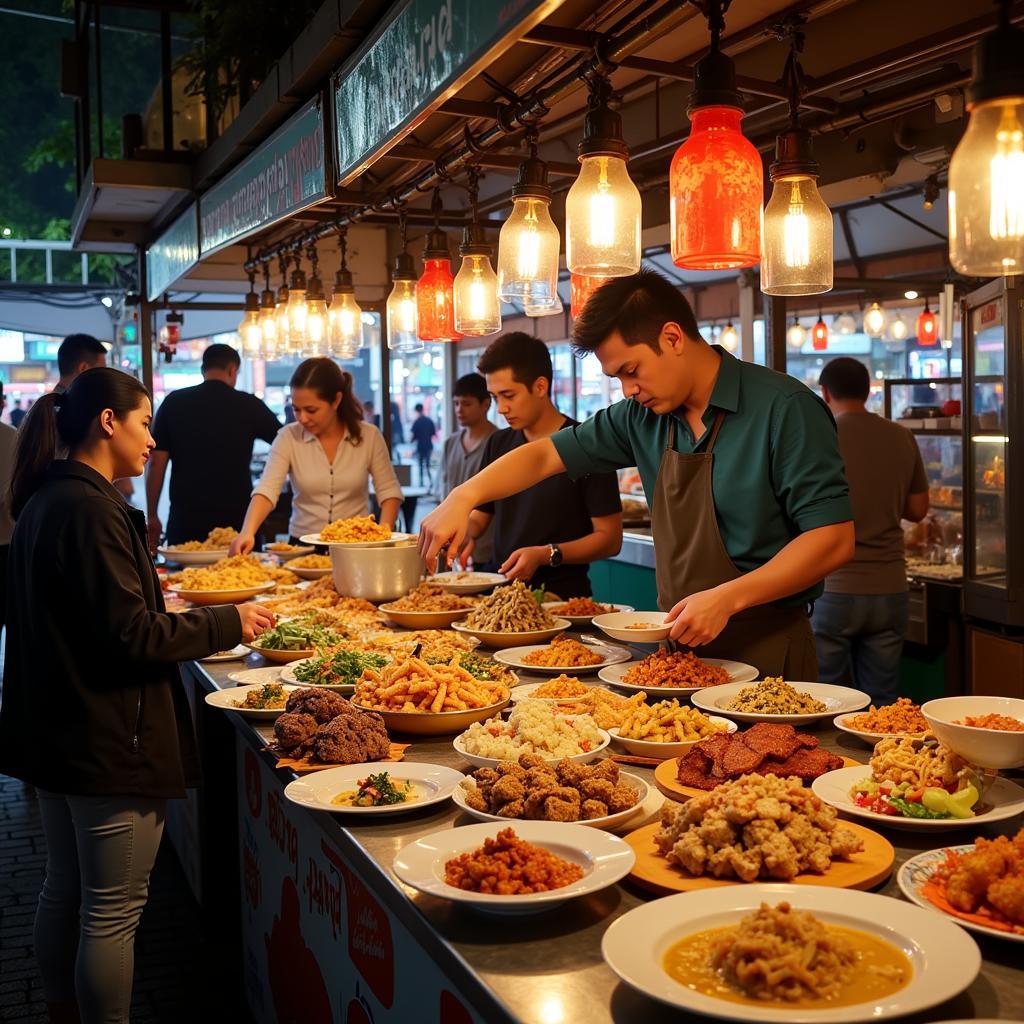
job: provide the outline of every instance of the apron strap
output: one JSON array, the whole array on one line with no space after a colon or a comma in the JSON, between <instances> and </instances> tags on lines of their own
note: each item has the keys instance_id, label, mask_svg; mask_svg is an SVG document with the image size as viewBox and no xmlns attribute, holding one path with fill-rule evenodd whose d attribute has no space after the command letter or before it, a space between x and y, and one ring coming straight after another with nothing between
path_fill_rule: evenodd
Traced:
<instances>
[{"instance_id":1,"label":"apron strap","mask_svg":"<svg viewBox=\"0 0 1024 1024\"><path fill-rule=\"evenodd\" d=\"M666 451L674 451L675 433L675 418L673 414L670 414L668 418L669 422L668 434L666 446Z\"/></svg>"},{"instance_id":2,"label":"apron strap","mask_svg":"<svg viewBox=\"0 0 1024 1024\"><path fill-rule=\"evenodd\" d=\"M713 450L720 430L726 414L724 410L719 410L716 416L708 443L705 449L705 454L711 454Z\"/></svg>"}]
</instances>

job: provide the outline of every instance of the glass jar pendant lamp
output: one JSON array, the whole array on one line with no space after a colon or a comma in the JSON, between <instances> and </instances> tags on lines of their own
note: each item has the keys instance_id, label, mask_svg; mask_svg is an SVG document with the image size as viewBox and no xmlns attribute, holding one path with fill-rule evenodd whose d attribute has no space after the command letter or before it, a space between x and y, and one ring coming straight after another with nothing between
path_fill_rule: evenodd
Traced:
<instances>
[{"instance_id":1,"label":"glass jar pendant lamp","mask_svg":"<svg viewBox=\"0 0 1024 1024\"><path fill-rule=\"evenodd\" d=\"M262 349L262 335L261 318L259 298L255 291L255 275L251 270L248 274L249 280L249 290L245 299L245 311L238 329L241 340L243 354L251 358L258 357Z\"/></svg>"},{"instance_id":2,"label":"glass jar pendant lamp","mask_svg":"<svg viewBox=\"0 0 1024 1024\"><path fill-rule=\"evenodd\" d=\"M867 309L864 314L864 332L871 337L876 338L881 338L885 330L887 323L887 317L885 312L878 302L873 302Z\"/></svg>"},{"instance_id":3,"label":"glass jar pendant lamp","mask_svg":"<svg viewBox=\"0 0 1024 1024\"><path fill-rule=\"evenodd\" d=\"M787 331L787 342L792 349L797 350L802 349L807 339L807 329L800 322L798 317L795 313L793 321Z\"/></svg>"},{"instance_id":4,"label":"glass jar pendant lamp","mask_svg":"<svg viewBox=\"0 0 1024 1024\"><path fill-rule=\"evenodd\" d=\"M439 226L441 207L440 191L435 189L432 202L432 211L434 215L434 229L428 233L423 255L424 271L416 286L418 333L421 340L432 342L450 342L458 340L463 336L457 331L455 324L454 280L450 264L450 252L446 233Z\"/></svg>"},{"instance_id":5,"label":"glass jar pendant lamp","mask_svg":"<svg viewBox=\"0 0 1024 1024\"><path fill-rule=\"evenodd\" d=\"M279 354L286 354L293 351L290 339L289 304L290 294L287 282L287 263L286 258L282 256L280 262L280 267L282 278L282 283L277 295L276 315L277 323L277 345Z\"/></svg>"},{"instance_id":6,"label":"glass jar pendant lamp","mask_svg":"<svg viewBox=\"0 0 1024 1024\"><path fill-rule=\"evenodd\" d=\"M330 355L343 361L353 359L362 346L363 338L362 311L356 300L352 274L347 267L347 235L342 231L339 242L340 265L335 277L331 303L328 309L328 328L327 347Z\"/></svg>"},{"instance_id":7,"label":"glass jar pendant lamp","mask_svg":"<svg viewBox=\"0 0 1024 1024\"><path fill-rule=\"evenodd\" d=\"M296 254L295 269L291 276L286 307L288 326L288 352L301 355L306 341L306 326L308 311L306 297L307 281L301 266L301 257Z\"/></svg>"},{"instance_id":8,"label":"glass jar pendant lamp","mask_svg":"<svg viewBox=\"0 0 1024 1024\"><path fill-rule=\"evenodd\" d=\"M571 273L594 277L628 276L639 271L641 263L641 197L627 170L628 149L623 139L620 114L610 109L611 87L606 77L598 76L591 83L583 139L578 148L581 170L566 196L566 262Z\"/></svg>"},{"instance_id":9,"label":"glass jar pendant lamp","mask_svg":"<svg viewBox=\"0 0 1024 1024\"><path fill-rule=\"evenodd\" d=\"M304 354L309 357L320 357L328 354L328 309L321 279L318 270L318 257L315 247L311 247L309 253L312 271L308 284L306 299L307 309L305 332Z\"/></svg>"},{"instance_id":10,"label":"glass jar pendant lamp","mask_svg":"<svg viewBox=\"0 0 1024 1024\"><path fill-rule=\"evenodd\" d=\"M929 304L926 297L924 310L917 319L916 326L916 334L918 345L925 347L933 347L940 341L939 320L937 315L930 310Z\"/></svg>"},{"instance_id":11,"label":"glass jar pendant lamp","mask_svg":"<svg viewBox=\"0 0 1024 1024\"><path fill-rule=\"evenodd\" d=\"M951 158L948 182L949 258L954 269L965 275L983 277L1024 274L1024 57L1024 32L1010 24L1010 2L1001 0L998 27L978 42L973 55L973 78L967 94L969 117L968 127Z\"/></svg>"},{"instance_id":12,"label":"glass jar pendant lamp","mask_svg":"<svg viewBox=\"0 0 1024 1024\"><path fill-rule=\"evenodd\" d=\"M276 297L270 286L270 270L269 261L263 265L265 281L265 286L260 298L260 319L261 333L260 358L267 360L275 360L278 354Z\"/></svg>"},{"instance_id":13,"label":"glass jar pendant lamp","mask_svg":"<svg viewBox=\"0 0 1024 1024\"><path fill-rule=\"evenodd\" d=\"M459 250L461 264L454 282L455 327L457 331L466 336L487 336L501 330L501 315L497 276L491 264L493 250L479 221L478 208L478 192L479 170L471 165L468 169L468 188L471 210L471 222L464 230L462 243Z\"/></svg>"},{"instance_id":14,"label":"glass jar pendant lamp","mask_svg":"<svg viewBox=\"0 0 1024 1024\"><path fill-rule=\"evenodd\" d=\"M739 333L730 318L718 337L718 343L729 352L732 353L736 351L739 345Z\"/></svg>"}]
</instances>

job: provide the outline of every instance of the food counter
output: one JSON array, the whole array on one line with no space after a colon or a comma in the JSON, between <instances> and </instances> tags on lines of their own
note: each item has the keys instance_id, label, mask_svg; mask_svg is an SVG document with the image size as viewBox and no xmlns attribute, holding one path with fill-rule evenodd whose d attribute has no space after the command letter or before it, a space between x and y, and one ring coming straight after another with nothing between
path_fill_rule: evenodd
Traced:
<instances>
[{"instance_id":1,"label":"food counter","mask_svg":"<svg viewBox=\"0 0 1024 1024\"><path fill-rule=\"evenodd\" d=\"M199 803L191 854L201 865L204 911L224 935L234 934L243 958L235 965L225 964L225 984L232 973L243 987L254 1018L262 1024L282 1020L369 1022L528 1022L532 1024L662 1022L700 1019L669 1009L621 984L601 958L601 938L612 920L651 898L628 881L562 906L557 912L513 918L477 914L400 886L390 868L396 852L418 837L470 821L450 803L368 823L300 808L283 798L283 788L295 775L274 767L275 757L264 748L272 728L204 705L202 697L217 687L234 685L227 677L243 663L187 664L186 679L196 709L207 782ZM984 958L981 974L964 994L930 1011L901 1019L918 1022L978 1017L1024 1020L1024 985L1019 944L975 935ZM982 829L931 835L881 828L896 849L897 866L919 851L999 833L999 825ZM432 762L469 770L446 737L410 739L406 760ZM826 748L866 762L870 749L828 725L815 731ZM901 899L894 873L878 891ZM630 767L630 771L654 785L651 769ZM1002 831L1012 834L1021 823L1013 820Z\"/></svg>"}]
</instances>

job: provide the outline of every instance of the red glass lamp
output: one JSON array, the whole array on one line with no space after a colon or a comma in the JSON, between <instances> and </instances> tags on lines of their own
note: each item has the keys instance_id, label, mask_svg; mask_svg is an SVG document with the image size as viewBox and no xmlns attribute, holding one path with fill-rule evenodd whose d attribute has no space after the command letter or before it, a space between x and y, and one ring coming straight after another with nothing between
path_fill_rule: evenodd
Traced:
<instances>
[{"instance_id":1,"label":"red glass lamp","mask_svg":"<svg viewBox=\"0 0 1024 1024\"><path fill-rule=\"evenodd\" d=\"M812 342L812 348L817 351L823 351L827 349L829 338L829 329L819 313L819 318L813 327L811 332Z\"/></svg>"},{"instance_id":2,"label":"red glass lamp","mask_svg":"<svg viewBox=\"0 0 1024 1024\"><path fill-rule=\"evenodd\" d=\"M939 340L939 317L930 310L927 298L925 308L918 318L916 326L916 336L919 345L923 347L935 346Z\"/></svg>"},{"instance_id":3,"label":"red glass lamp","mask_svg":"<svg viewBox=\"0 0 1024 1024\"><path fill-rule=\"evenodd\" d=\"M595 291L609 279L605 277L588 276L570 273L570 310L572 318L577 318L582 312L588 300Z\"/></svg>"},{"instance_id":4,"label":"red glass lamp","mask_svg":"<svg viewBox=\"0 0 1024 1024\"><path fill-rule=\"evenodd\" d=\"M454 277L451 270L447 236L437 223L440 213L440 194L435 190L433 207L435 216L435 227L428 235L423 254L424 271L416 286L416 298L418 314L418 335L421 340L433 342L452 342L464 337L455 329Z\"/></svg>"}]
</instances>

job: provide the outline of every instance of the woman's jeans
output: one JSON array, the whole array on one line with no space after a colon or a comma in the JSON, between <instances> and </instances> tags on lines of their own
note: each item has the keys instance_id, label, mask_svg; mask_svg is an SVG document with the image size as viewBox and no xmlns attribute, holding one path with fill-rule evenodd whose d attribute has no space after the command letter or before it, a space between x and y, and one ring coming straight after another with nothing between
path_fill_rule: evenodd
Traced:
<instances>
[{"instance_id":1,"label":"woman's jeans","mask_svg":"<svg viewBox=\"0 0 1024 1024\"><path fill-rule=\"evenodd\" d=\"M166 801L132 797L107 797L63 795L37 790L47 849L46 873L35 917L34 943L47 1003L77 1003L82 1024L128 1024L133 980L135 932L148 897L149 879L163 833Z\"/></svg>"},{"instance_id":2,"label":"woman's jeans","mask_svg":"<svg viewBox=\"0 0 1024 1024\"><path fill-rule=\"evenodd\" d=\"M867 692L876 705L893 703L900 694L899 669L908 622L908 593L873 595L826 593L815 601L812 615L819 665L819 680L824 683L845 684Z\"/></svg>"}]
</instances>

